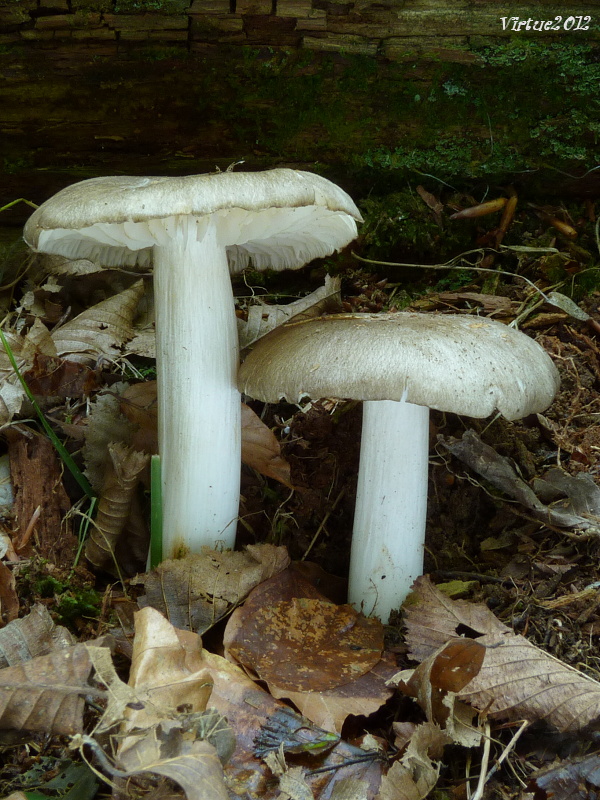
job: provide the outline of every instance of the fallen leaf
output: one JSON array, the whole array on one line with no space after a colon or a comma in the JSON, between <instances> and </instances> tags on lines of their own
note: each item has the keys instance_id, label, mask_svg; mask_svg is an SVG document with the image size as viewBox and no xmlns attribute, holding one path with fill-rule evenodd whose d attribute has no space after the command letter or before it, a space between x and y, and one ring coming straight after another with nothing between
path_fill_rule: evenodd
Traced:
<instances>
[{"instance_id":1,"label":"fallen leaf","mask_svg":"<svg viewBox=\"0 0 600 800\"><path fill-rule=\"evenodd\" d=\"M132 504L140 479L140 475L147 465L149 459L148 455L132 449L121 443L117 442L109 445L110 464L106 474L99 499L97 515L85 548L85 556L94 566L106 569L114 573L119 571L114 562L114 555L117 542L127 524L131 511Z\"/></svg>"},{"instance_id":2,"label":"fallen leaf","mask_svg":"<svg viewBox=\"0 0 600 800\"><path fill-rule=\"evenodd\" d=\"M121 354L121 346L133 336L132 321L138 304L144 292L143 281L138 281L128 289L87 309L76 317L55 330L52 335L59 356L68 357L73 361L88 363L95 363L101 356L112 360Z\"/></svg>"},{"instance_id":3,"label":"fallen leaf","mask_svg":"<svg viewBox=\"0 0 600 800\"><path fill-rule=\"evenodd\" d=\"M42 655L46 655L52 651L72 646L74 642L73 637L66 628L56 625L45 606L37 603L25 617L13 621L0 631L0 668L17 665Z\"/></svg>"},{"instance_id":4,"label":"fallen leaf","mask_svg":"<svg viewBox=\"0 0 600 800\"><path fill-rule=\"evenodd\" d=\"M140 709L129 707L125 709L126 724L122 727L122 735L134 728L147 728L165 719L179 707L185 705L192 712L204 711L212 690L212 681L203 662L201 641L195 633L184 639L169 621L156 609L147 607L135 614L135 632L132 661L128 683L144 706ZM127 737L125 737L118 752L123 753L127 748Z\"/></svg>"},{"instance_id":5,"label":"fallen leaf","mask_svg":"<svg viewBox=\"0 0 600 800\"><path fill-rule=\"evenodd\" d=\"M288 304L282 305L269 305L259 301L249 307L247 321L238 320L238 336L241 350L247 348L274 328L295 317L308 316L316 316L323 313L339 310L341 306L340 301L341 279L327 275L325 279L325 284L306 296Z\"/></svg>"},{"instance_id":6,"label":"fallen leaf","mask_svg":"<svg viewBox=\"0 0 600 800\"><path fill-rule=\"evenodd\" d=\"M41 732L59 735L72 735L82 731L85 697L96 693L89 681L92 670L92 662L86 645L79 644L72 647L56 650L47 655L37 657L18 665L0 669L0 728L9 728L19 731Z\"/></svg>"},{"instance_id":7,"label":"fallen leaf","mask_svg":"<svg viewBox=\"0 0 600 800\"><path fill-rule=\"evenodd\" d=\"M396 672L395 663L379 657L368 658L369 666L365 673L329 689L315 689L316 682L311 679L314 661L320 662L322 645L298 640L286 666L286 671L292 671L291 686L285 687L280 678L281 670L274 664L267 678L261 671L261 676L267 680L271 694L278 698L287 698L310 720L326 730L339 733L345 720L350 714L367 715L379 709L393 693L385 682ZM231 643L244 636L244 627L248 622L258 630L260 625L254 626L255 621L283 602L292 603L295 598L303 598L306 602L323 603L324 599L318 590L295 570L290 568L265 581L254 589L242 607L234 611L229 620L224 635L225 652L236 657L230 649ZM331 681L341 683L340 675L344 668L342 654L333 652L331 668L335 676ZM260 635L256 640L258 655L272 647L265 635L262 646ZM377 638L381 636L381 628L377 625L373 630ZM244 662L244 666L260 672L256 665ZM326 654L334 648L329 641L326 645ZM379 638L377 652L381 654L381 639ZM317 669L322 669L325 661L317 665ZM314 654L307 662L307 653ZM281 659L285 664L285 656L281 653ZM339 608L328 603L326 607ZM308 690L301 690L306 683ZM351 658L357 651L351 651Z\"/></svg>"},{"instance_id":8,"label":"fallen leaf","mask_svg":"<svg viewBox=\"0 0 600 800\"><path fill-rule=\"evenodd\" d=\"M457 694L466 687L480 671L487 649L476 640L465 638L452 639L428 657L413 671L411 676L400 681L394 681L404 693L416 699L426 715L428 721L438 724L451 738L455 743L468 747L474 747L480 745L481 735L473 721L475 714L472 709L457 701Z\"/></svg>"},{"instance_id":9,"label":"fallen leaf","mask_svg":"<svg viewBox=\"0 0 600 800\"><path fill-rule=\"evenodd\" d=\"M597 752L580 758L565 760L554 764L535 773L528 782L528 789L533 792L536 800L588 800L599 795L596 790L600 789L600 757Z\"/></svg>"},{"instance_id":10,"label":"fallen leaf","mask_svg":"<svg viewBox=\"0 0 600 800\"><path fill-rule=\"evenodd\" d=\"M305 716L315 724L328 731L340 733L348 716L367 716L379 710L394 693L387 683L397 671L396 662L394 658L384 653L381 660L366 674L350 682L326 691L312 691L304 692L283 690L269 683L269 690L278 699L287 698Z\"/></svg>"},{"instance_id":11,"label":"fallen leaf","mask_svg":"<svg viewBox=\"0 0 600 800\"><path fill-rule=\"evenodd\" d=\"M271 430L255 413L251 408L242 403L242 462L264 475L275 479L292 489L289 463L282 458L280 444Z\"/></svg>"},{"instance_id":12,"label":"fallen leaf","mask_svg":"<svg viewBox=\"0 0 600 800\"><path fill-rule=\"evenodd\" d=\"M383 648L383 627L377 619L364 617L348 605L338 606L327 601L303 598L295 598L254 610L237 630L234 638L228 640L227 652L244 666L253 670L262 680L283 690L321 692L350 682L370 671L380 659Z\"/></svg>"},{"instance_id":13,"label":"fallen leaf","mask_svg":"<svg viewBox=\"0 0 600 800\"><path fill-rule=\"evenodd\" d=\"M53 396L65 398L70 397L79 398L89 396L91 392L100 388L99 372L79 363L53 356L49 356L38 352L34 354L32 367L24 372L23 376L32 394L47 397Z\"/></svg>"},{"instance_id":14,"label":"fallen leaf","mask_svg":"<svg viewBox=\"0 0 600 800\"><path fill-rule=\"evenodd\" d=\"M434 723L428 722L417 726L400 761L394 763L386 775L382 779L381 788L376 800L422 800L428 796L437 783L444 746L451 743L451 738Z\"/></svg>"},{"instance_id":15,"label":"fallen leaf","mask_svg":"<svg viewBox=\"0 0 600 800\"><path fill-rule=\"evenodd\" d=\"M219 656L205 651L204 658L213 680L213 690L209 704L230 721L234 728L237 744L236 750L225 768L228 786L234 795L249 800L279 800L279 791L272 778L271 769L255 754L255 739L261 729L278 709L287 708L259 687L238 667ZM368 787L367 798L371 800L378 790L384 765L376 760L359 763L344 763L360 757L364 758L365 752L342 741L329 750L308 756L311 770L329 767L326 771L307 775L306 779L315 797L329 797L337 783L347 778L366 781Z\"/></svg>"},{"instance_id":16,"label":"fallen leaf","mask_svg":"<svg viewBox=\"0 0 600 800\"><path fill-rule=\"evenodd\" d=\"M183 559L164 561L154 570L135 579L133 583L145 585L146 595L139 599L140 606L151 606L159 610L178 628L203 633L237 604L258 584L285 568L290 561L285 548L265 544L248 546L244 552L207 550L200 554L192 554Z\"/></svg>"},{"instance_id":17,"label":"fallen leaf","mask_svg":"<svg viewBox=\"0 0 600 800\"><path fill-rule=\"evenodd\" d=\"M555 494L567 494L568 499L559 505L547 506L537 497L535 492L516 473L509 459L500 455L490 446L482 442L475 432L469 430L464 433L461 440L451 438L437 437L441 444L457 457L494 486L522 504L543 522L564 528L576 528L585 532L589 535L600 535L600 489L589 475L581 474L576 477L566 475L562 470L552 469L543 480L536 481L536 486L543 490L553 485Z\"/></svg>"},{"instance_id":18,"label":"fallen leaf","mask_svg":"<svg viewBox=\"0 0 600 800\"><path fill-rule=\"evenodd\" d=\"M600 716L600 683L546 653L501 623L485 605L450 600L435 588L427 577L423 576L415 581L411 601L406 610L407 639L413 659L424 660L447 640L455 638L461 631L467 631L478 643L486 648L483 663L478 674L458 693L458 697L493 718L539 720L544 720L562 732L577 732L596 722Z\"/></svg>"}]
</instances>

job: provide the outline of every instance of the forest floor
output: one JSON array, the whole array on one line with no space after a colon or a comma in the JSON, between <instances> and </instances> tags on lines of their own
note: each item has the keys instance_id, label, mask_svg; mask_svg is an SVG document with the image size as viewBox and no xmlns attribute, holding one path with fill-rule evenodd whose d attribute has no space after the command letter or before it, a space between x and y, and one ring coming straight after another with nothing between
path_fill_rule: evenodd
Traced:
<instances>
[{"instance_id":1,"label":"forest floor","mask_svg":"<svg viewBox=\"0 0 600 800\"><path fill-rule=\"evenodd\" d=\"M228 598L216 613L189 611L189 620L212 614L211 623L190 624L209 651L239 665L277 698L293 696L292 706L311 721L310 744L281 733L257 784L240 776L258 769L257 741L280 704L243 724L248 750L229 710L215 704L237 737L243 757L228 762L227 746L197 732L194 746L210 741L225 766L226 789L216 788L215 773L182 777L181 767L149 769L160 760L154 750L145 761L147 773L137 772L98 729L117 686L93 657L80 672L51 686L58 650L90 642L111 650L118 675L137 690L152 684L147 675L136 685L128 666L135 650L133 612L163 594L162 612L178 628L177 577L140 578L149 528L149 489L141 467L134 485L133 513L122 526L132 538L111 547L108 559L83 558L80 529L93 527L81 488L67 471L26 400L17 410L0 390L8 417L3 421L13 493L4 503L0 596L3 627L0 642L0 795L31 798L143 797L360 798L505 798L594 797L599 785L596 729L600 718L600 473L600 291L587 279L598 271L598 227L593 206L583 203L575 210L545 209L514 249L501 251L488 215L474 218L474 250L448 271L366 264L347 253L332 264L316 265L308 278L312 289L329 269L341 279L340 310L347 312L411 311L481 315L517 325L550 353L562 381L554 403L542 413L511 423L500 417L478 420L432 411L425 572L434 584L420 582L416 599L376 634L386 646L360 674L383 674L359 713L352 694L315 711L316 697L336 688L330 672L346 668L329 653L328 680L312 683L300 663L297 692L277 686L277 671L244 655L251 639L249 616L290 601L289 586L250 605L244 618L244 595ZM154 450L155 398L144 394L143 418L127 415L124 382L138 386L153 378L151 349L143 350L151 325L141 292L129 278L82 268L74 276L37 258L10 291L9 341L30 388L54 430L87 475L102 503L107 440L122 435L127 447ZM361 405L328 397L301 405L247 403L276 438L279 481L266 469L243 465L238 547L270 544L278 564L254 581L258 589L285 568L284 547L293 563L295 579L307 579L317 591L300 590L307 603L344 604L360 445ZM128 332L118 331L104 350L74 358L54 332L71 321L70 337L89 343L107 320L96 312L89 335L80 316L117 293L130 293L125 301L134 307ZM339 740L321 741L322 729L342 738L347 765L358 747L379 755L357 773L346 765L347 796L332 779L308 778L307 753L338 751ZM456 694L478 711L479 746L452 732L444 741L434 738L450 728L447 696ZM488 650L483 663L461 644L457 652L465 686L455 687L435 658L460 637ZM476 434L469 447L488 446L482 468L476 471L450 451L468 430ZM521 667L535 652L535 669L524 675L509 661L492 664L490 653L504 646L490 636L509 637ZM88 760L113 783L101 785L68 746L68 735L95 734L80 745ZM18 619L29 619L41 605L51 616L29 633L9 634ZM9 675L8 670L25 669L15 655L24 640L29 659L52 658L51 665ZM397 692L388 691L386 681L419 661L429 666L413 680L392 678ZM260 289L265 301L278 300L282 278L273 275ZM16 711L25 701L17 689L29 686L42 710ZM141 702L139 695L122 702L120 724ZM107 423L100 420L99 396L114 400ZM550 290L572 297L579 310L559 298L558 305L547 302ZM301 769L302 789L283 781L295 767ZM182 713L199 709L181 693L175 706ZM110 429L92 440L87 431L98 423ZM82 706L65 712L66 699L74 695ZM2 382L10 381L11 365L1 362ZM414 732L432 724L426 744ZM155 737L166 753L164 726ZM222 674L211 676L215 698ZM35 645L42 631L52 646ZM248 304L242 299L238 314L244 320ZM429 194L431 216L441 214ZM575 720L557 710L571 706ZM359 240L355 252L371 255ZM58 397L57 381L70 387ZM511 274L478 272L478 266ZM276 623L268 616L262 633ZM310 605L313 618L325 612ZM495 252L482 248L495 240Z\"/></svg>"}]
</instances>

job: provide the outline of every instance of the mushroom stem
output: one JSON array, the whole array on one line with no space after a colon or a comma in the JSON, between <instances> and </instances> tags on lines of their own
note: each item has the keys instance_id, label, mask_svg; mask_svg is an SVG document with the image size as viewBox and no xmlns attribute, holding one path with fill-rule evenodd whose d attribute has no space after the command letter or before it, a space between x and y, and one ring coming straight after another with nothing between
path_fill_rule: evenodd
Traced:
<instances>
[{"instance_id":1,"label":"mushroom stem","mask_svg":"<svg viewBox=\"0 0 600 800\"><path fill-rule=\"evenodd\" d=\"M399 608L409 592L412 582L423 572L423 563L427 500L429 433L429 408L402 401L364 401L360 459L349 580L349 602L365 614L378 616L387 624L391 610Z\"/></svg>"},{"instance_id":2,"label":"mushroom stem","mask_svg":"<svg viewBox=\"0 0 600 800\"><path fill-rule=\"evenodd\" d=\"M219 244L215 224L205 219L201 223L179 224L171 241L154 247L159 441L161 462L163 517L163 558L172 558L187 552L199 552L203 545L233 547L238 513L241 447L240 396L235 383L239 357L235 312L225 247Z\"/></svg>"}]
</instances>

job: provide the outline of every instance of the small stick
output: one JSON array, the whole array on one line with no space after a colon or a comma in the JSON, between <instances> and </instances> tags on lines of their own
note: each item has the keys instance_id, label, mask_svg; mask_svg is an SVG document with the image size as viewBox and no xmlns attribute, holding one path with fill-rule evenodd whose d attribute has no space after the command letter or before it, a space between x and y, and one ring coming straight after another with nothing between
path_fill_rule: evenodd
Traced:
<instances>
[{"instance_id":1,"label":"small stick","mask_svg":"<svg viewBox=\"0 0 600 800\"><path fill-rule=\"evenodd\" d=\"M41 505L38 505L34 511L28 524L24 532L18 541L14 543L14 548L17 553L25 547L29 541L33 533L36 524L41 514Z\"/></svg>"}]
</instances>

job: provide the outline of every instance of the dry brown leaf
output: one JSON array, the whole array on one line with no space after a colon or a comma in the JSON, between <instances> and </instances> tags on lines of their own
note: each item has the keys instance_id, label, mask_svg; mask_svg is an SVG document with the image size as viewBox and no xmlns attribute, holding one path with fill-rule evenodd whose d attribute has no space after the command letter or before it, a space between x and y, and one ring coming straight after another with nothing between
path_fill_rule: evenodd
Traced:
<instances>
[{"instance_id":1,"label":"dry brown leaf","mask_svg":"<svg viewBox=\"0 0 600 800\"><path fill-rule=\"evenodd\" d=\"M139 483L140 475L148 463L149 455L132 449L121 443L117 442L109 445L110 464L106 472L99 501L97 515L85 548L86 558L95 566L115 572L114 554L117 541L124 529L130 516L133 499Z\"/></svg>"},{"instance_id":2,"label":"dry brown leaf","mask_svg":"<svg viewBox=\"0 0 600 800\"><path fill-rule=\"evenodd\" d=\"M215 749L209 742L196 739L177 728L165 731L163 725L146 732L136 740L136 747L125 760L121 755L119 760L121 765L126 767L129 776L151 773L167 777L179 784L183 788L187 800L231 800L224 782L223 768Z\"/></svg>"},{"instance_id":3,"label":"dry brown leaf","mask_svg":"<svg viewBox=\"0 0 600 800\"><path fill-rule=\"evenodd\" d=\"M177 708L184 705L189 706L190 712L204 711L212 688L212 682L203 663L201 639L195 633L185 638L156 609L147 607L135 614L135 634L129 684L144 705L143 709L129 708L125 710L126 723L123 730L128 732L134 728L145 728L162 721L174 713ZM120 753L127 749L124 741Z\"/></svg>"},{"instance_id":4,"label":"dry brown leaf","mask_svg":"<svg viewBox=\"0 0 600 800\"><path fill-rule=\"evenodd\" d=\"M556 763L537 772L532 776L527 787L535 794L531 795L536 798L552 798L552 800L588 800L598 796L597 790L600 789L600 756L596 753L579 758L566 760Z\"/></svg>"},{"instance_id":5,"label":"dry brown leaf","mask_svg":"<svg viewBox=\"0 0 600 800\"><path fill-rule=\"evenodd\" d=\"M400 761L394 763L387 774L382 778L381 789L375 800L422 800L427 797L436 784L439 776L439 762L442 757L444 745L452 743L450 737L433 723L428 722L417 726Z\"/></svg>"},{"instance_id":6,"label":"dry brown leaf","mask_svg":"<svg viewBox=\"0 0 600 800\"><path fill-rule=\"evenodd\" d=\"M518 476L509 459L499 454L491 447L483 442L474 431L466 431L460 439L437 437L441 444L457 457L497 488L522 504L544 523L566 528L574 528L580 531L585 531L586 535L600 535L600 489L589 474L571 476L556 468L549 471L543 479L538 479L535 483L536 488L554 499L560 496L567 499L556 505L545 505L529 485Z\"/></svg>"},{"instance_id":7,"label":"dry brown leaf","mask_svg":"<svg viewBox=\"0 0 600 800\"><path fill-rule=\"evenodd\" d=\"M120 441L131 445L134 427L119 411L119 399L118 395L127 389L128 384L123 381L113 385L111 393L99 393L89 405L89 412L85 429L85 442L83 446L83 453L85 465L85 472L91 484L96 491L100 492L110 457L108 453L108 446L111 442Z\"/></svg>"},{"instance_id":8,"label":"dry brown leaf","mask_svg":"<svg viewBox=\"0 0 600 800\"><path fill-rule=\"evenodd\" d=\"M136 428L130 443L138 450L143 450L150 454L158 453L158 414L157 381L146 381L130 385L121 395L119 402L120 411Z\"/></svg>"},{"instance_id":9,"label":"dry brown leaf","mask_svg":"<svg viewBox=\"0 0 600 800\"><path fill-rule=\"evenodd\" d=\"M33 356L32 367L23 373L23 377L32 394L45 397L80 398L89 396L94 391L101 387L99 371L82 364L57 357L36 352Z\"/></svg>"},{"instance_id":10,"label":"dry brown leaf","mask_svg":"<svg viewBox=\"0 0 600 800\"><path fill-rule=\"evenodd\" d=\"M461 630L470 629L479 644L486 647L485 657L480 671L457 696L491 717L513 719L544 720L563 732L575 732L597 723L600 718L600 683L581 673L533 645L523 637L516 635L496 618L488 608L482 605L450 600L435 588L425 575L416 580L406 614L407 640L415 660L423 660L446 641L457 636Z\"/></svg>"},{"instance_id":11,"label":"dry brown leaf","mask_svg":"<svg viewBox=\"0 0 600 800\"><path fill-rule=\"evenodd\" d=\"M143 281L138 281L129 288L110 298L99 303L83 312L54 331L52 335L59 356L67 357L74 361L94 364L101 356L112 360L121 354L121 346L133 336L132 321L138 304L144 293Z\"/></svg>"},{"instance_id":12,"label":"dry brown leaf","mask_svg":"<svg viewBox=\"0 0 600 800\"><path fill-rule=\"evenodd\" d=\"M370 671L381 658L383 647L383 627L377 619L364 617L348 605L338 606L327 601L300 597L257 608L253 603L251 613L246 612L244 621L238 626L234 637L227 640L227 652L243 666L252 670L270 685L288 691L310 691L321 692L349 683ZM237 613L245 614L243 608Z\"/></svg>"},{"instance_id":13,"label":"dry brown leaf","mask_svg":"<svg viewBox=\"0 0 600 800\"><path fill-rule=\"evenodd\" d=\"M249 307L247 320L238 320L238 336L241 350L247 348L275 327L288 321L295 317L314 316L327 312L331 313L341 308L340 294L341 286L341 278L327 275L323 286L312 292L308 295L286 305L268 305L259 301Z\"/></svg>"},{"instance_id":14,"label":"dry brown leaf","mask_svg":"<svg viewBox=\"0 0 600 800\"><path fill-rule=\"evenodd\" d=\"M57 650L47 655L34 658L22 664L0 669L0 728L8 728L20 731L36 731L61 735L74 735L82 730L85 696L95 693L88 681L92 670L92 663L86 645L79 644L72 647Z\"/></svg>"},{"instance_id":15,"label":"dry brown leaf","mask_svg":"<svg viewBox=\"0 0 600 800\"><path fill-rule=\"evenodd\" d=\"M415 698L425 713L428 721L436 723L449 735L455 743L468 747L474 747L480 745L481 735L472 721L476 715L471 708L457 700L457 693L464 689L480 671L487 649L476 640L465 638L452 639L432 654L415 669L410 677L399 682L394 681L405 694Z\"/></svg>"},{"instance_id":16,"label":"dry brown leaf","mask_svg":"<svg viewBox=\"0 0 600 800\"><path fill-rule=\"evenodd\" d=\"M275 698L289 698L308 719L325 730L339 732L349 713L359 715L372 713L383 705L392 693L386 682L396 671L392 663L382 659L365 674L338 687L323 691L299 691L300 679L295 679L293 689L281 688L279 669L275 668L275 679L269 681L269 689ZM283 601L291 601L295 598L303 598L321 603L324 599L318 590L294 569L290 568L259 585L251 594L243 606L232 613L225 632L224 642L227 653L232 641L243 635L243 628L247 620L252 624L263 612L275 607ZM307 653L312 651L312 647L299 643L301 648L294 667L300 676L306 668L303 664ZM315 645L315 659L320 660L319 649L322 645Z\"/></svg>"},{"instance_id":17,"label":"dry brown leaf","mask_svg":"<svg viewBox=\"0 0 600 800\"><path fill-rule=\"evenodd\" d=\"M311 692L302 692L282 690L269 683L269 689L274 697L278 699L286 698L292 702L304 716L324 730L341 733L343 725L349 715L368 716L381 708L394 692L387 683L397 671L395 659L384 653L382 659L366 674L351 682L327 691Z\"/></svg>"},{"instance_id":18,"label":"dry brown leaf","mask_svg":"<svg viewBox=\"0 0 600 800\"><path fill-rule=\"evenodd\" d=\"M184 559L163 561L156 569L137 578L134 582L145 586L146 595L139 600L140 606L152 606L162 612L176 627L202 633L210 627L240 601L258 584L287 567L289 560L286 548L264 544L248 546L244 552L227 551L223 552L207 550L203 553L189 555Z\"/></svg>"},{"instance_id":19,"label":"dry brown leaf","mask_svg":"<svg viewBox=\"0 0 600 800\"><path fill-rule=\"evenodd\" d=\"M282 457L279 442L273 433L255 413L252 409L242 403L242 462L255 469L262 474L275 479L292 489L289 463Z\"/></svg>"},{"instance_id":20,"label":"dry brown leaf","mask_svg":"<svg viewBox=\"0 0 600 800\"><path fill-rule=\"evenodd\" d=\"M46 655L52 651L72 646L74 642L73 637L66 628L56 625L45 606L37 603L27 616L11 622L0 631L0 668L17 665L42 655Z\"/></svg>"},{"instance_id":21,"label":"dry brown leaf","mask_svg":"<svg viewBox=\"0 0 600 800\"><path fill-rule=\"evenodd\" d=\"M222 765L216 750L210 740L215 731L215 724L210 728L200 725L212 687L212 681L204 662L200 638L196 634L176 630L156 609L146 608L136 614L133 654L128 687L121 682L111 662L94 660L94 665L99 676L109 687L109 703L98 730L109 730L121 719L118 748L115 758L121 777L149 773L162 775L176 781L184 790L188 800L229 800L224 783Z\"/></svg>"},{"instance_id":22,"label":"dry brown leaf","mask_svg":"<svg viewBox=\"0 0 600 800\"><path fill-rule=\"evenodd\" d=\"M228 785L233 795L253 800L278 800L279 791L272 779L271 769L255 754L255 737L278 709L288 708L253 683L239 668L217 655L205 652L205 661L213 679L213 690L209 704L229 720L234 727L237 743L236 750L225 768ZM334 769L307 776L307 782L316 797L329 797L337 783L347 778L366 781L369 787L367 797L373 799L378 789L383 769L381 763L376 761L340 766L344 762L365 755L364 751L341 741L330 750L311 756L311 769L330 767Z\"/></svg>"}]
</instances>

